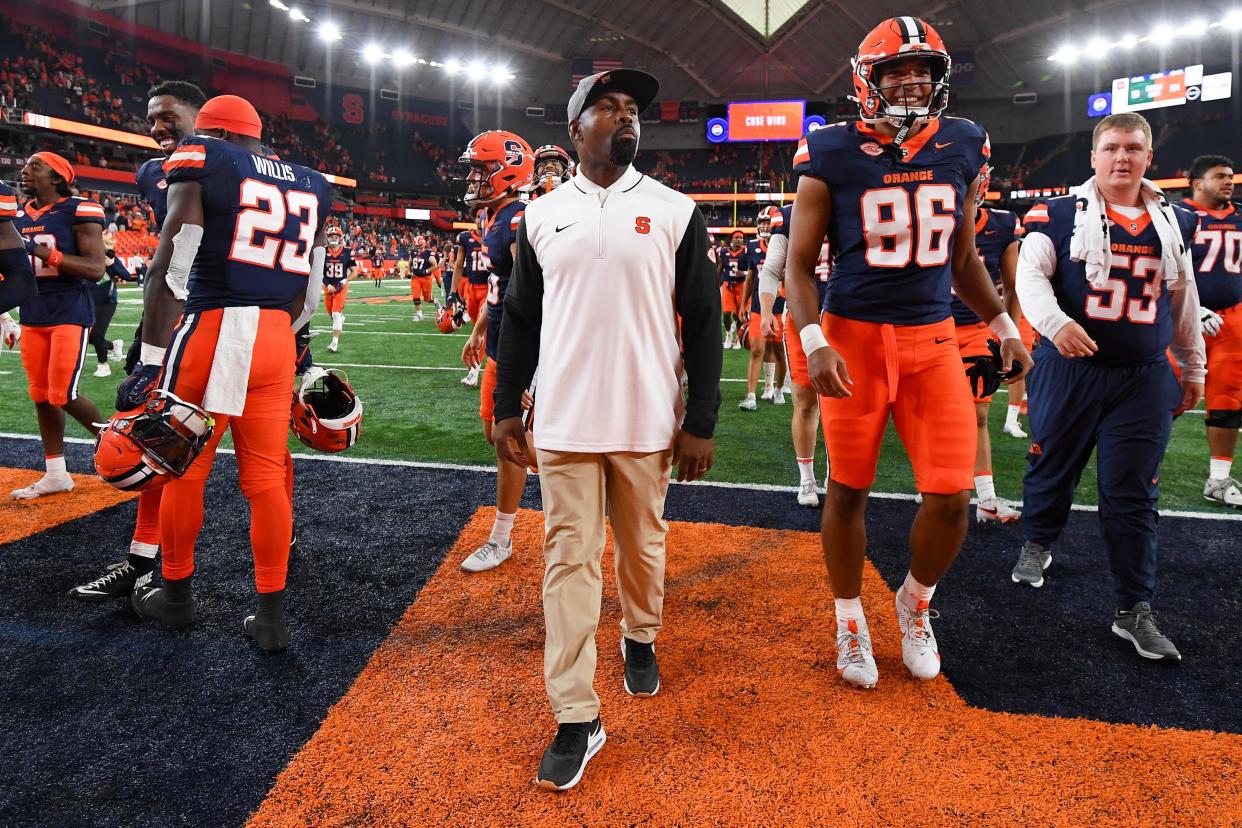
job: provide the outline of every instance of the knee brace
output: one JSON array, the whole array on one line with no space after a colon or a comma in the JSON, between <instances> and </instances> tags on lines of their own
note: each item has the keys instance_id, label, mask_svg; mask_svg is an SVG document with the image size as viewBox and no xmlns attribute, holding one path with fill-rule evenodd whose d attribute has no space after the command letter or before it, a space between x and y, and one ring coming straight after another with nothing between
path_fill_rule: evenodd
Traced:
<instances>
[{"instance_id":1,"label":"knee brace","mask_svg":"<svg viewBox=\"0 0 1242 828\"><path fill-rule=\"evenodd\" d=\"M332 323L333 329L338 331L343 327L344 316L342 312L332 312Z\"/></svg>"},{"instance_id":2,"label":"knee brace","mask_svg":"<svg viewBox=\"0 0 1242 828\"><path fill-rule=\"evenodd\" d=\"M1211 427L1230 429L1242 429L1242 409L1236 410L1208 410L1206 415L1205 422L1206 426Z\"/></svg>"}]
</instances>

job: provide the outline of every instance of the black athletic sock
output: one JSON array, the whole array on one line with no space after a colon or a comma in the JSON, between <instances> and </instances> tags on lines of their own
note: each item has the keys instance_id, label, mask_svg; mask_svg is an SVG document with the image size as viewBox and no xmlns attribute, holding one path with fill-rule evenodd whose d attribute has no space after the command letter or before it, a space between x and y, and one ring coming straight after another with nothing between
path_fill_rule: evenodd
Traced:
<instances>
[{"instance_id":1,"label":"black athletic sock","mask_svg":"<svg viewBox=\"0 0 1242 828\"><path fill-rule=\"evenodd\" d=\"M155 566L155 557L145 557L131 553L127 554L127 562L129 566L140 574L146 574L153 571Z\"/></svg>"},{"instance_id":2,"label":"black athletic sock","mask_svg":"<svg viewBox=\"0 0 1242 828\"><path fill-rule=\"evenodd\" d=\"M258 621L271 622L284 617L284 600L285 590L283 589L274 592L258 594L258 606L256 617Z\"/></svg>"},{"instance_id":3,"label":"black athletic sock","mask_svg":"<svg viewBox=\"0 0 1242 828\"><path fill-rule=\"evenodd\" d=\"M183 602L191 599L191 575L181 579L164 579L163 584L171 601L178 602Z\"/></svg>"}]
</instances>

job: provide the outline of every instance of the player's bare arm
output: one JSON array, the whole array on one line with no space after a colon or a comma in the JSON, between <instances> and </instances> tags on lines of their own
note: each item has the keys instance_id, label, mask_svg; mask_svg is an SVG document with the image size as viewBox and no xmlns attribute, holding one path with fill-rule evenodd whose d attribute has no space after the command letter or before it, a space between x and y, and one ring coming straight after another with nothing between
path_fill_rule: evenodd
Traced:
<instances>
[{"instance_id":1,"label":"player's bare arm","mask_svg":"<svg viewBox=\"0 0 1242 828\"><path fill-rule=\"evenodd\" d=\"M1016 283L1016 271L1020 244L1015 240L1003 251L1000 262L1000 269L1004 293L1003 298L1004 308L1015 324L1019 323L1022 317L1021 307L1017 296Z\"/></svg>"},{"instance_id":2,"label":"player's bare arm","mask_svg":"<svg viewBox=\"0 0 1242 828\"><path fill-rule=\"evenodd\" d=\"M829 188L825 182L810 175L802 175L798 185L796 221L791 222L789 248L785 280L786 298L793 323L800 334L809 327L820 328L819 297L815 276L815 268L831 216L832 207ZM818 339L821 345L804 338L809 377L818 393L825 396L846 397L853 395L848 386L853 385L843 358L828 344L823 344L822 329L816 338L814 330L808 330L808 337Z\"/></svg>"},{"instance_id":3,"label":"player's bare arm","mask_svg":"<svg viewBox=\"0 0 1242 828\"><path fill-rule=\"evenodd\" d=\"M79 224L74 227L75 239L79 253L76 255L64 254L58 267L60 275L73 276L96 281L104 277L106 268L105 247L103 239L103 227L92 222ZM52 251L40 244L35 255L45 261ZM46 255L40 256L38 251L47 251Z\"/></svg>"},{"instance_id":4,"label":"player's bare arm","mask_svg":"<svg viewBox=\"0 0 1242 828\"><path fill-rule=\"evenodd\" d=\"M160 242L149 268L144 289L144 319L141 338L145 344L161 348L166 347L181 311L182 303L174 295L167 282L168 269L172 261L176 237L185 225L203 227L204 219L201 184L195 181L186 181L171 184L167 189L168 213L160 235Z\"/></svg>"},{"instance_id":5,"label":"player's bare arm","mask_svg":"<svg viewBox=\"0 0 1242 828\"><path fill-rule=\"evenodd\" d=\"M456 249L451 280L452 290L459 293L463 292L461 283L464 277L465 249L463 245L458 245Z\"/></svg>"}]
</instances>

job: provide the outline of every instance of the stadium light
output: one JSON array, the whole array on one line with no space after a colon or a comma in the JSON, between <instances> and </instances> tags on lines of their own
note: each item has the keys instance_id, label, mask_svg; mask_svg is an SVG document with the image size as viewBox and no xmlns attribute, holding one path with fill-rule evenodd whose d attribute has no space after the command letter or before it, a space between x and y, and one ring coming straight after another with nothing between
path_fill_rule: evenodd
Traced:
<instances>
[{"instance_id":1,"label":"stadium light","mask_svg":"<svg viewBox=\"0 0 1242 828\"><path fill-rule=\"evenodd\" d=\"M399 68L404 68L415 62L416 58L411 52L404 48L396 51L393 55L393 64Z\"/></svg>"},{"instance_id":2,"label":"stadium light","mask_svg":"<svg viewBox=\"0 0 1242 828\"><path fill-rule=\"evenodd\" d=\"M1236 10L1229 13L1222 22L1224 27L1234 31L1242 29L1242 10Z\"/></svg>"},{"instance_id":3,"label":"stadium light","mask_svg":"<svg viewBox=\"0 0 1242 828\"><path fill-rule=\"evenodd\" d=\"M1209 26L1208 22L1201 18L1196 18L1183 25L1179 30L1179 34L1192 37L1198 37L1204 35L1209 30Z\"/></svg>"},{"instance_id":4,"label":"stadium light","mask_svg":"<svg viewBox=\"0 0 1242 828\"><path fill-rule=\"evenodd\" d=\"M318 35L321 40L328 43L338 41L342 39L342 32L338 25L330 21L320 24L318 31Z\"/></svg>"},{"instance_id":5,"label":"stadium light","mask_svg":"<svg viewBox=\"0 0 1242 828\"><path fill-rule=\"evenodd\" d=\"M1106 42L1099 38L1095 38L1088 42L1084 48L1083 53L1086 57L1097 60L1102 59L1106 57L1109 46Z\"/></svg>"},{"instance_id":6,"label":"stadium light","mask_svg":"<svg viewBox=\"0 0 1242 828\"><path fill-rule=\"evenodd\" d=\"M288 12L290 18L296 22L308 22L310 18L304 14L301 10L296 7L291 7Z\"/></svg>"},{"instance_id":7,"label":"stadium light","mask_svg":"<svg viewBox=\"0 0 1242 828\"><path fill-rule=\"evenodd\" d=\"M289 7L284 3L279 0L269 0L269 5L278 9L278 10L286 12L289 11Z\"/></svg>"},{"instance_id":8,"label":"stadium light","mask_svg":"<svg viewBox=\"0 0 1242 828\"><path fill-rule=\"evenodd\" d=\"M1165 44L1174 40L1178 33L1178 30L1167 24L1159 24L1151 31L1150 39L1158 44Z\"/></svg>"},{"instance_id":9,"label":"stadium light","mask_svg":"<svg viewBox=\"0 0 1242 828\"><path fill-rule=\"evenodd\" d=\"M1048 57L1048 61L1055 62L1072 63L1077 56L1077 52L1073 46L1066 44L1059 49L1052 55Z\"/></svg>"},{"instance_id":10,"label":"stadium light","mask_svg":"<svg viewBox=\"0 0 1242 828\"><path fill-rule=\"evenodd\" d=\"M1138 43L1138 38L1132 34L1127 34L1117 41L1115 45L1120 48L1129 49L1135 47Z\"/></svg>"},{"instance_id":11,"label":"stadium light","mask_svg":"<svg viewBox=\"0 0 1242 828\"><path fill-rule=\"evenodd\" d=\"M469 73L471 78L476 81L480 80L485 76L487 69L483 62L479 61L475 61L470 64Z\"/></svg>"},{"instance_id":12,"label":"stadium light","mask_svg":"<svg viewBox=\"0 0 1242 828\"><path fill-rule=\"evenodd\" d=\"M496 64L491 68L490 76L493 83L497 85L503 85L512 77L509 72L508 68L500 64Z\"/></svg>"},{"instance_id":13,"label":"stadium light","mask_svg":"<svg viewBox=\"0 0 1242 828\"><path fill-rule=\"evenodd\" d=\"M371 42L364 46L362 52L362 58L367 64L374 65L382 61L385 55L382 47L377 43Z\"/></svg>"},{"instance_id":14,"label":"stadium light","mask_svg":"<svg viewBox=\"0 0 1242 828\"><path fill-rule=\"evenodd\" d=\"M450 59L442 65L448 75L454 75L461 71L462 67L460 63L455 59Z\"/></svg>"}]
</instances>

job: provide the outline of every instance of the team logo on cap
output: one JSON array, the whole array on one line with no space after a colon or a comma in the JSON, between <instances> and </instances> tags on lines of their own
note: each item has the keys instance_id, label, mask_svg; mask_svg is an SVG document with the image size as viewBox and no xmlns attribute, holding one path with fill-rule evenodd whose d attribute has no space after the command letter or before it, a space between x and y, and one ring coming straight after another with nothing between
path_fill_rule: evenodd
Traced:
<instances>
[{"instance_id":1,"label":"team logo on cap","mask_svg":"<svg viewBox=\"0 0 1242 828\"><path fill-rule=\"evenodd\" d=\"M876 157L882 154L883 150L881 146L874 142L866 142L860 146L861 151L870 156Z\"/></svg>"}]
</instances>

